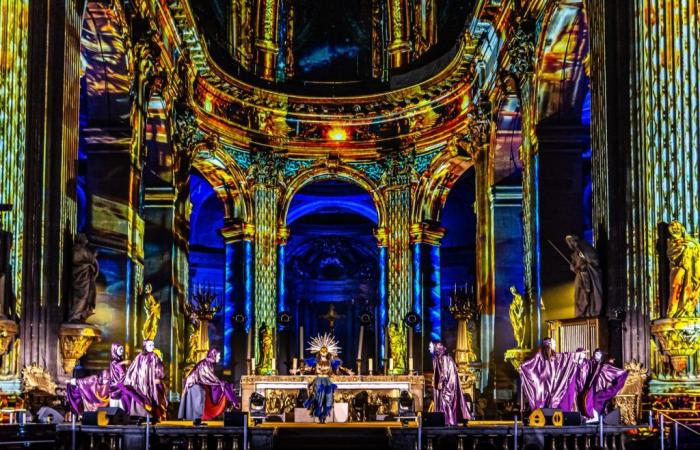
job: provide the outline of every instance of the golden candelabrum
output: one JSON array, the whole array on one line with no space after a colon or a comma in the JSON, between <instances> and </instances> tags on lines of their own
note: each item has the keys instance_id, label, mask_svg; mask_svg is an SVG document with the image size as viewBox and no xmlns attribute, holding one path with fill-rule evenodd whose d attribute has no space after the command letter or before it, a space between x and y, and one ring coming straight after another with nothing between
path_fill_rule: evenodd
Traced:
<instances>
[{"instance_id":1,"label":"golden candelabrum","mask_svg":"<svg viewBox=\"0 0 700 450\"><path fill-rule=\"evenodd\" d=\"M64 372L68 377L72 374L78 359L84 356L93 342L101 340L102 333L95 325L83 324L66 323L61 325L59 332L59 340L63 363Z\"/></svg>"},{"instance_id":2,"label":"golden candelabrum","mask_svg":"<svg viewBox=\"0 0 700 450\"><path fill-rule=\"evenodd\" d=\"M196 353L198 361L206 357L209 350L208 324L212 321L214 316L220 311L221 307L220 302L217 301L216 296L212 289L211 285L203 286L198 284L193 292L191 301L184 304L184 311L187 317L195 319L198 327L196 331L197 335L197 348Z\"/></svg>"},{"instance_id":3,"label":"golden candelabrum","mask_svg":"<svg viewBox=\"0 0 700 450\"><path fill-rule=\"evenodd\" d=\"M481 307L477 302L473 290L467 290L465 285L465 289L455 289L451 296L449 310L458 322L457 333L457 345L455 358L458 368L458 372L462 388L473 394L473 388L479 377L481 365L475 350L474 338L473 334L480 322L481 314Z\"/></svg>"}]
</instances>

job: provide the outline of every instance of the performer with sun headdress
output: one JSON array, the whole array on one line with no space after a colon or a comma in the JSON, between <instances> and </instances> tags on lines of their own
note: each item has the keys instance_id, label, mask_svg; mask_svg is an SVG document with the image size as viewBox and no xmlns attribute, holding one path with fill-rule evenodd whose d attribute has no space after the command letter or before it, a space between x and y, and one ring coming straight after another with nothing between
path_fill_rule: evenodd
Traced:
<instances>
[{"instance_id":1,"label":"performer with sun headdress","mask_svg":"<svg viewBox=\"0 0 700 450\"><path fill-rule=\"evenodd\" d=\"M330 375L353 375L352 371L342 366L342 361L336 356L341 352L338 343L332 335L327 333L312 338L309 343L310 347L308 349L313 356L304 360L301 368L296 370L295 374L312 374L318 376L309 386L309 394L308 399L305 403L305 407L310 411L313 416L318 417L320 422L324 423L333 406L333 394L337 386L331 382Z\"/></svg>"}]
</instances>

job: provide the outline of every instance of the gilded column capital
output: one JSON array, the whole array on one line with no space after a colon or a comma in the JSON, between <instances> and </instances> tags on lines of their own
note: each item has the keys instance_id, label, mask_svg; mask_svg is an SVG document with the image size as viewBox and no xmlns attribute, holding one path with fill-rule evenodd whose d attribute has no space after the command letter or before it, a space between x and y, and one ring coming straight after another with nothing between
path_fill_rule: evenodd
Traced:
<instances>
[{"instance_id":1,"label":"gilded column capital","mask_svg":"<svg viewBox=\"0 0 700 450\"><path fill-rule=\"evenodd\" d=\"M377 240L377 244L379 248L388 246L388 231L386 227L379 227L374 230L374 235Z\"/></svg>"},{"instance_id":2,"label":"gilded column capital","mask_svg":"<svg viewBox=\"0 0 700 450\"><path fill-rule=\"evenodd\" d=\"M283 182L284 172L284 160L280 154L268 149L259 149L251 152L251 165L248 171L248 178L252 180L253 187L261 186L272 187L277 187Z\"/></svg>"},{"instance_id":3,"label":"gilded column capital","mask_svg":"<svg viewBox=\"0 0 700 450\"><path fill-rule=\"evenodd\" d=\"M286 245L288 240L290 231L288 227L284 226L279 226L277 230L277 237L278 245L282 246Z\"/></svg>"},{"instance_id":4,"label":"gilded column capital","mask_svg":"<svg viewBox=\"0 0 700 450\"><path fill-rule=\"evenodd\" d=\"M242 241L253 241L255 234L255 225L241 221L238 221L231 224L226 225L219 230L226 243L234 243Z\"/></svg>"},{"instance_id":5,"label":"gilded column capital","mask_svg":"<svg viewBox=\"0 0 700 450\"><path fill-rule=\"evenodd\" d=\"M414 148L409 150L397 150L386 152L380 163L384 170L383 179L384 183L389 187L402 186L406 186L410 184L413 173L413 167L416 157Z\"/></svg>"},{"instance_id":6,"label":"gilded column capital","mask_svg":"<svg viewBox=\"0 0 700 450\"><path fill-rule=\"evenodd\" d=\"M440 246L442 238L444 237L446 229L434 223L424 222L420 223L415 223L411 225L410 232L411 244L422 243L433 246Z\"/></svg>"}]
</instances>

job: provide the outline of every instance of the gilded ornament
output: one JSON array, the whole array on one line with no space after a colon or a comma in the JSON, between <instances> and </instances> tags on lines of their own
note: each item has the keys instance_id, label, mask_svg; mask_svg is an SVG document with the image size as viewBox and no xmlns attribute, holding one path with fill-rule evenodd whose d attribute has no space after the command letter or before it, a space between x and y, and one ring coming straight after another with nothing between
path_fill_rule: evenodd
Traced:
<instances>
[{"instance_id":1,"label":"gilded ornament","mask_svg":"<svg viewBox=\"0 0 700 450\"><path fill-rule=\"evenodd\" d=\"M71 375L78 359L84 356L94 341L100 341L102 333L98 328L92 325L84 324L74 324L69 323L61 325L59 332L59 341L63 362L64 373Z\"/></svg>"},{"instance_id":2,"label":"gilded ornament","mask_svg":"<svg viewBox=\"0 0 700 450\"><path fill-rule=\"evenodd\" d=\"M697 308L700 297L700 241L687 233L683 225L679 222L674 220L668 224L667 254L670 264L670 291L667 314L668 318L685 317L698 317Z\"/></svg>"},{"instance_id":3,"label":"gilded ornament","mask_svg":"<svg viewBox=\"0 0 700 450\"><path fill-rule=\"evenodd\" d=\"M55 395L57 386L50 374L42 367L37 364L32 364L23 368L21 381L22 387L22 391L26 393L34 391L38 391L52 395Z\"/></svg>"},{"instance_id":4,"label":"gilded ornament","mask_svg":"<svg viewBox=\"0 0 700 450\"><path fill-rule=\"evenodd\" d=\"M148 282L143 288L143 293L142 300L146 317L142 329L142 334L143 340L154 340L158 330L158 325L161 313L161 307L159 302L152 294L152 285Z\"/></svg>"},{"instance_id":5,"label":"gilded ornament","mask_svg":"<svg viewBox=\"0 0 700 450\"><path fill-rule=\"evenodd\" d=\"M403 375L406 371L406 334L404 331L402 326L397 323L391 323L388 328L389 341L390 347L390 356L393 361L393 367L387 372L392 375Z\"/></svg>"},{"instance_id":6,"label":"gilded ornament","mask_svg":"<svg viewBox=\"0 0 700 450\"><path fill-rule=\"evenodd\" d=\"M515 286L511 286L510 291L513 298L509 310L509 315L513 330L514 336L516 343L516 348L521 349L525 348L524 344L525 342L525 332L527 319L527 315L524 304L523 298Z\"/></svg>"},{"instance_id":7,"label":"gilded ornament","mask_svg":"<svg viewBox=\"0 0 700 450\"><path fill-rule=\"evenodd\" d=\"M641 413L641 401L645 382L648 376L648 370L635 360L626 363L624 367L628 374L627 378L623 387L613 400L614 406L620 410L621 420L625 425L637 425L637 420Z\"/></svg>"}]
</instances>

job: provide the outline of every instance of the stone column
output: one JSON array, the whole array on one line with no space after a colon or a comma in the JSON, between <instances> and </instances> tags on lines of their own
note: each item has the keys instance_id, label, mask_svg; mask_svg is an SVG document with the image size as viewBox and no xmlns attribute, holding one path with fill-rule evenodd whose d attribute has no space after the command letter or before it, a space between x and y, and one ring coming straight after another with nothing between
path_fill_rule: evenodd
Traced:
<instances>
[{"instance_id":1,"label":"stone column","mask_svg":"<svg viewBox=\"0 0 700 450\"><path fill-rule=\"evenodd\" d=\"M274 80L278 52L279 52L277 23L278 24L279 0L262 0L257 2L255 51L256 55L255 62L255 72L263 78L267 80Z\"/></svg>"},{"instance_id":2,"label":"stone column","mask_svg":"<svg viewBox=\"0 0 700 450\"><path fill-rule=\"evenodd\" d=\"M387 0L389 39L387 50L390 56L390 68L399 68L409 62L411 53L411 45L410 38L411 34L409 8L407 0Z\"/></svg>"},{"instance_id":3,"label":"stone column","mask_svg":"<svg viewBox=\"0 0 700 450\"><path fill-rule=\"evenodd\" d=\"M445 234L445 229L434 223L423 222L411 225L411 241L413 245L414 270L414 310L422 317L421 325L420 348L414 352L416 358L420 357L423 365L415 364L420 372L421 365L423 371L431 371L431 360L428 350L428 344L432 341L441 340L441 284L440 251L441 241ZM416 310L416 305L420 305L420 310Z\"/></svg>"}]
</instances>

